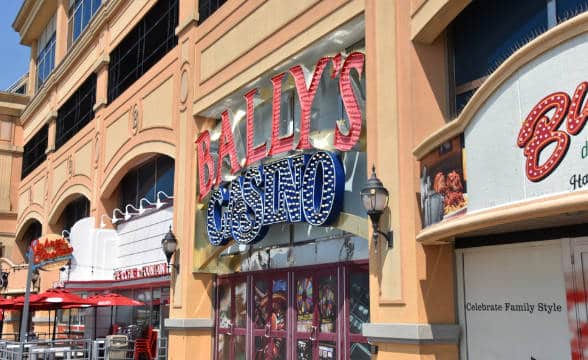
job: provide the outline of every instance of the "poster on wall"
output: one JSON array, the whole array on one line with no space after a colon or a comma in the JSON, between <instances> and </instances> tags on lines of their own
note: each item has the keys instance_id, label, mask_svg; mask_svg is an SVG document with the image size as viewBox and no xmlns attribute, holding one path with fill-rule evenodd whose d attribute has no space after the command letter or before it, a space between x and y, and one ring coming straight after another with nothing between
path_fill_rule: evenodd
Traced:
<instances>
[{"instance_id":1,"label":"poster on wall","mask_svg":"<svg viewBox=\"0 0 588 360\"><path fill-rule=\"evenodd\" d=\"M463 140L460 135L444 143L436 150L426 155L421 161L420 190L419 194L422 226L424 228L439 222L466 214L468 201L464 168Z\"/></svg>"},{"instance_id":2,"label":"poster on wall","mask_svg":"<svg viewBox=\"0 0 588 360\"><path fill-rule=\"evenodd\" d=\"M562 263L562 248L559 240L530 243L465 249L458 252L456 259L458 268L460 321L462 330L461 359L491 360L496 359L577 359L581 357L571 356L571 341L573 332L569 325L566 284Z\"/></svg>"}]
</instances>

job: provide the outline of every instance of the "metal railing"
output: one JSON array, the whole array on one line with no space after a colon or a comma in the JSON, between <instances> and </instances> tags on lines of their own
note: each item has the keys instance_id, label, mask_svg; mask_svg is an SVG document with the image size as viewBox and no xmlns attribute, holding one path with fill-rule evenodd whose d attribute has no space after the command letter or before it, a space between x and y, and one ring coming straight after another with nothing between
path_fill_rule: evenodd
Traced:
<instances>
[{"instance_id":1,"label":"metal railing","mask_svg":"<svg viewBox=\"0 0 588 360\"><path fill-rule=\"evenodd\" d=\"M146 359L151 357L148 353L144 352L135 355L137 351L136 341L131 340L127 340L125 336L112 336L105 339L99 339L95 340L83 339L78 340L70 339L48 340L37 340L24 343L6 340L0 340L0 360L21 360L25 359L36 360L77 359L75 360L134 360L136 355L140 358ZM156 352L152 360L166 360L168 347L166 338L158 339Z\"/></svg>"}]
</instances>

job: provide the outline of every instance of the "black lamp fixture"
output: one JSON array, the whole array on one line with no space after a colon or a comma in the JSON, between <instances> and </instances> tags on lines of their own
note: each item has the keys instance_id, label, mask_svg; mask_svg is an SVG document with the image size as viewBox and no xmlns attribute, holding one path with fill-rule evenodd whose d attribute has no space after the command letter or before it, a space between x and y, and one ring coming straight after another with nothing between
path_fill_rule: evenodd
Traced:
<instances>
[{"instance_id":1,"label":"black lamp fixture","mask_svg":"<svg viewBox=\"0 0 588 360\"><path fill-rule=\"evenodd\" d=\"M173 233L170 225L169 229L162 240L161 245L162 243L162 249L166 257L167 261L168 267L174 267L175 271L179 271L179 266L176 264L171 264L171 259L172 255L176 252L177 248L177 239Z\"/></svg>"},{"instance_id":2,"label":"black lamp fixture","mask_svg":"<svg viewBox=\"0 0 588 360\"><path fill-rule=\"evenodd\" d=\"M389 195L388 190L383 185L379 178L376 176L375 165L372 165L372 173L366 184L360 193L363 206L371 220L373 229L373 239L377 247L378 236L383 236L386 240L389 248L393 248L393 235L392 231L385 233L379 230L379 220L384 210L388 207Z\"/></svg>"}]
</instances>

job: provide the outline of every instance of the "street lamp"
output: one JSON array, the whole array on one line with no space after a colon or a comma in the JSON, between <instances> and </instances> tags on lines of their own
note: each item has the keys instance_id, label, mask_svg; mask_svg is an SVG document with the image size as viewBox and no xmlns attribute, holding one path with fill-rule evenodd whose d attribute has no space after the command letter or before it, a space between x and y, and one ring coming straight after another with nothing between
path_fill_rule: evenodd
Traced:
<instances>
[{"instance_id":1,"label":"street lamp","mask_svg":"<svg viewBox=\"0 0 588 360\"><path fill-rule=\"evenodd\" d=\"M372 173L366 184L360 193L362 204L371 220L373 229L373 237L376 247L379 235L383 236L386 240L389 248L393 247L393 236L392 231L385 233L379 230L379 220L384 210L388 207L389 195L388 190L383 185L379 178L376 175L374 164L372 168Z\"/></svg>"},{"instance_id":2,"label":"street lamp","mask_svg":"<svg viewBox=\"0 0 588 360\"><path fill-rule=\"evenodd\" d=\"M175 271L179 271L179 264L170 264L172 255L176 252L177 248L177 239L173 233L170 225L168 232L165 235L161 242L162 248L167 260L168 267L174 267Z\"/></svg>"}]
</instances>

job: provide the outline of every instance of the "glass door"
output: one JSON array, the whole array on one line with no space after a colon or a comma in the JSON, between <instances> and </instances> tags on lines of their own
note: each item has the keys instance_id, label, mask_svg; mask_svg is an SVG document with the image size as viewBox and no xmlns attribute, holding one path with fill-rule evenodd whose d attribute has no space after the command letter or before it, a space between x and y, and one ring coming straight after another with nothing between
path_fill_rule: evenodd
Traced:
<instances>
[{"instance_id":1,"label":"glass door","mask_svg":"<svg viewBox=\"0 0 588 360\"><path fill-rule=\"evenodd\" d=\"M217 313L217 359L231 359L246 360L246 354L247 314L247 283L246 278L240 278L235 281L221 280L218 287L219 310Z\"/></svg>"},{"instance_id":2,"label":"glass door","mask_svg":"<svg viewBox=\"0 0 588 360\"><path fill-rule=\"evenodd\" d=\"M266 271L219 278L217 287L216 338L216 359L289 360L340 360L344 359L363 360L371 357L367 340L361 333L363 324L369 321L369 280L367 264L340 263L323 266Z\"/></svg>"},{"instance_id":3,"label":"glass door","mask_svg":"<svg viewBox=\"0 0 588 360\"><path fill-rule=\"evenodd\" d=\"M338 279L336 269L327 269L313 272L304 272L295 275L295 311L296 317L295 338L295 360L328 360L337 359L338 347L338 322L340 310Z\"/></svg>"},{"instance_id":4,"label":"glass door","mask_svg":"<svg viewBox=\"0 0 588 360\"><path fill-rule=\"evenodd\" d=\"M253 344L254 360L260 360L264 359L271 360L287 360L287 344L288 306L288 283L287 272L275 275L255 276L253 279L253 327Z\"/></svg>"}]
</instances>

